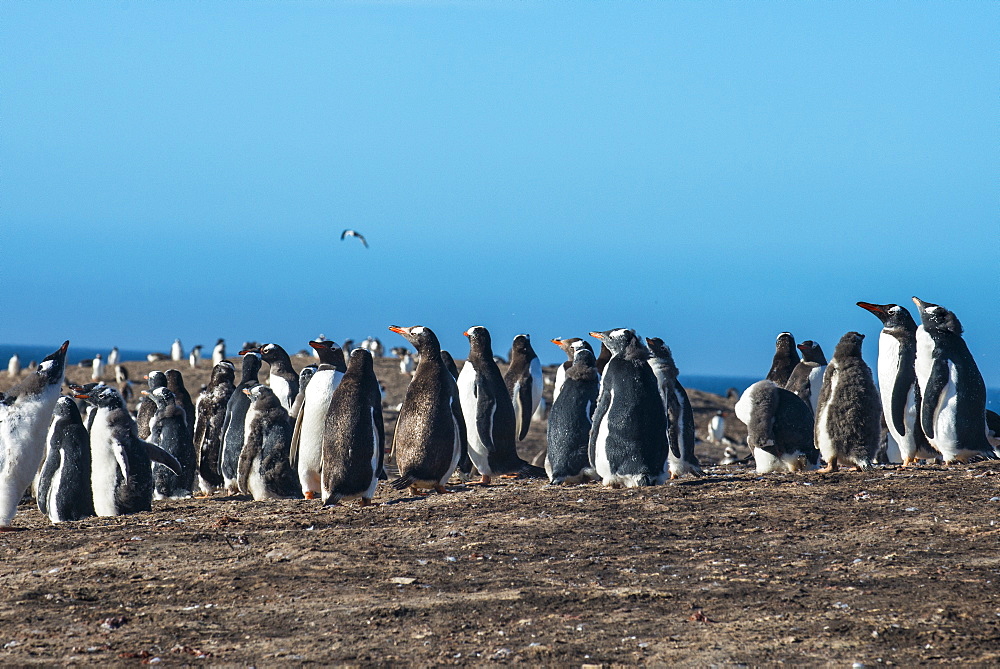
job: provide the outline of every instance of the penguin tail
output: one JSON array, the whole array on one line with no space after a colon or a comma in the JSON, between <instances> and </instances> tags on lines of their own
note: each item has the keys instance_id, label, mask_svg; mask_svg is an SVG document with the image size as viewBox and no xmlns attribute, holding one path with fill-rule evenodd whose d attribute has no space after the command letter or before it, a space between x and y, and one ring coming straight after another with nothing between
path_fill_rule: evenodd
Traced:
<instances>
[{"instance_id":1,"label":"penguin tail","mask_svg":"<svg viewBox=\"0 0 1000 669\"><path fill-rule=\"evenodd\" d=\"M389 482L388 485L394 489L400 491L404 490L412 484L413 478L411 474L407 474Z\"/></svg>"},{"instance_id":2,"label":"penguin tail","mask_svg":"<svg viewBox=\"0 0 1000 669\"><path fill-rule=\"evenodd\" d=\"M337 505L343 496L337 493L332 493L323 503L323 507L331 507Z\"/></svg>"},{"instance_id":3,"label":"penguin tail","mask_svg":"<svg viewBox=\"0 0 1000 669\"><path fill-rule=\"evenodd\" d=\"M518 469L517 474L522 477L527 478L548 478L546 471L542 468L530 464L524 461L524 464Z\"/></svg>"}]
</instances>

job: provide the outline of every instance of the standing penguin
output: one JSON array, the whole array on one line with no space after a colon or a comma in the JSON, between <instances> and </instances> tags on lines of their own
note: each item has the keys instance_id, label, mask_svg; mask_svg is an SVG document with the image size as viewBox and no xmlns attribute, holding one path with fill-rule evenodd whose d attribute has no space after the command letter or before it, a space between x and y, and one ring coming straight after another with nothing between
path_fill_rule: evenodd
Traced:
<instances>
[{"instance_id":1,"label":"standing penguin","mask_svg":"<svg viewBox=\"0 0 1000 669\"><path fill-rule=\"evenodd\" d=\"M208 386L199 395L195 410L195 432L193 441L198 461L198 488L203 492L208 493L223 485L223 478L220 469L220 456L222 448L223 434L222 430L225 419L227 405L235 389L235 366L226 359L214 366Z\"/></svg>"},{"instance_id":2,"label":"standing penguin","mask_svg":"<svg viewBox=\"0 0 1000 669\"><path fill-rule=\"evenodd\" d=\"M530 335L520 334L513 339L510 361L504 380L515 411L516 434L519 441L524 440L528 432L532 416L536 410L542 397L543 381L540 362L530 343Z\"/></svg>"},{"instance_id":3,"label":"standing penguin","mask_svg":"<svg viewBox=\"0 0 1000 669\"><path fill-rule=\"evenodd\" d=\"M457 383L443 361L438 337L428 328L423 326L402 327L390 325L389 330L402 335L419 353L419 361L412 380L407 388L397 421L393 446L400 477L390 483L397 491L409 487L414 493L419 488L433 488L440 493L448 492L444 486L455 470L460 460L467 455L467 438L465 422L459 400Z\"/></svg>"},{"instance_id":4,"label":"standing penguin","mask_svg":"<svg viewBox=\"0 0 1000 669\"><path fill-rule=\"evenodd\" d=\"M668 451L667 460L670 480L687 474L703 476L699 461L695 455L695 426L693 412L687 393L677 379L679 372L674 362L671 351L660 338L647 338L646 342L651 354L649 363L654 372L667 419L667 437Z\"/></svg>"},{"instance_id":5,"label":"standing penguin","mask_svg":"<svg viewBox=\"0 0 1000 669\"><path fill-rule=\"evenodd\" d=\"M825 373L815 420L815 443L827 465L823 472L834 472L845 460L854 464L858 470L872 470L880 440L882 409L871 371L862 358L861 350L864 335L856 332L848 332L840 339Z\"/></svg>"},{"instance_id":6,"label":"standing penguin","mask_svg":"<svg viewBox=\"0 0 1000 669\"><path fill-rule=\"evenodd\" d=\"M308 385L318 368L317 364L312 363L303 367L299 373L299 391L290 411L290 418L295 421L301 409L305 399L306 390Z\"/></svg>"},{"instance_id":7,"label":"standing penguin","mask_svg":"<svg viewBox=\"0 0 1000 669\"><path fill-rule=\"evenodd\" d=\"M194 488L196 457L194 446L187 425L187 418L174 393L169 388L158 388L150 393L157 406L157 410L150 422L150 441L175 457L181 466L181 472L175 473L160 463L153 463L154 499L177 499L190 497Z\"/></svg>"},{"instance_id":8,"label":"standing penguin","mask_svg":"<svg viewBox=\"0 0 1000 669\"><path fill-rule=\"evenodd\" d=\"M941 456L930 447L921 427L919 417L921 401L920 391L916 376L917 326L909 311L897 304L878 304L858 302L858 306L874 314L884 324L879 336L879 352L877 366L880 393L884 417L888 433L898 449L903 466L916 464L918 460L936 458Z\"/></svg>"},{"instance_id":9,"label":"standing penguin","mask_svg":"<svg viewBox=\"0 0 1000 669\"><path fill-rule=\"evenodd\" d=\"M770 369L765 379L772 381L780 386L784 386L799 360L793 336L787 332L783 332L778 335L775 345L775 352Z\"/></svg>"},{"instance_id":10,"label":"standing penguin","mask_svg":"<svg viewBox=\"0 0 1000 669\"><path fill-rule=\"evenodd\" d=\"M183 361L184 357L184 351L180 339L175 339L171 347L171 354L170 359L175 362Z\"/></svg>"},{"instance_id":11,"label":"standing penguin","mask_svg":"<svg viewBox=\"0 0 1000 669\"><path fill-rule=\"evenodd\" d=\"M212 358L213 367L226 359L225 339L219 338L213 349Z\"/></svg>"},{"instance_id":12,"label":"standing penguin","mask_svg":"<svg viewBox=\"0 0 1000 669\"><path fill-rule=\"evenodd\" d=\"M811 340L807 340L796 346L802 353L802 359L795 367L783 387L797 395L807 403L815 414L822 385L823 376L828 363L819 344Z\"/></svg>"},{"instance_id":13,"label":"standing penguin","mask_svg":"<svg viewBox=\"0 0 1000 669\"><path fill-rule=\"evenodd\" d=\"M489 485L493 476L500 474L520 474L530 476L542 476L544 471L527 463L518 456L516 448L514 407L503 378L493 356L490 333L484 326L473 326L463 333L470 340L470 352L457 380L462 411L465 420L469 457L481 475L483 485Z\"/></svg>"},{"instance_id":14,"label":"standing penguin","mask_svg":"<svg viewBox=\"0 0 1000 669\"><path fill-rule=\"evenodd\" d=\"M940 452L946 464L956 461L965 462L971 457L978 456L994 459L1000 456L1000 452L994 450L986 436L986 390L982 375L962 336L963 328L954 313L943 307L913 297L921 318L921 324L917 331L916 373L921 393L920 420L924 433L932 446Z\"/></svg>"},{"instance_id":15,"label":"standing penguin","mask_svg":"<svg viewBox=\"0 0 1000 669\"><path fill-rule=\"evenodd\" d=\"M287 411L270 388L259 384L242 392L252 401L246 416L246 441L239 457L239 487L242 492L251 494L255 500L301 498L302 494L298 479L289 461L292 429Z\"/></svg>"},{"instance_id":16,"label":"standing penguin","mask_svg":"<svg viewBox=\"0 0 1000 669\"><path fill-rule=\"evenodd\" d=\"M319 357L320 364L306 388L303 404L297 416L292 436L290 460L298 475L301 489L306 499L318 498L322 490L323 443L325 426L332 396L347 369L342 350L333 340L310 340L309 344Z\"/></svg>"},{"instance_id":17,"label":"standing penguin","mask_svg":"<svg viewBox=\"0 0 1000 669\"><path fill-rule=\"evenodd\" d=\"M258 375L261 367L261 356L257 351L244 353L242 363L241 380L234 390L227 404L225 417L222 430L223 442L220 463L220 469L226 489L232 491L236 489L240 456L244 444L245 418L251 402L249 397L244 391L259 385Z\"/></svg>"},{"instance_id":18,"label":"standing penguin","mask_svg":"<svg viewBox=\"0 0 1000 669\"><path fill-rule=\"evenodd\" d=\"M595 412L589 443L590 460L605 485L615 487L640 487L662 482L668 452L667 439L667 420L654 372L648 363L650 353L631 329L619 329L589 333L606 344L612 355L602 375L598 402Z\"/></svg>"},{"instance_id":19,"label":"standing penguin","mask_svg":"<svg viewBox=\"0 0 1000 669\"><path fill-rule=\"evenodd\" d=\"M94 509L97 516L114 516L151 510L153 494L153 478L151 464L154 460L168 466L177 474L183 470L175 458L158 447L138 438L136 424L127 411L123 400L116 389L100 385L76 396L97 407L90 434L91 456L91 480Z\"/></svg>"},{"instance_id":20,"label":"standing penguin","mask_svg":"<svg viewBox=\"0 0 1000 669\"><path fill-rule=\"evenodd\" d=\"M0 495L0 531L10 528L18 503L36 475L44 457L46 445L46 434L64 378L66 353L69 344L67 340L59 349L45 358L35 371L0 397Z\"/></svg>"},{"instance_id":21,"label":"standing penguin","mask_svg":"<svg viewBox=\"0 0 1000 669\"><path fill-rule=\"evenodd\" d=\"M270 343L258 348L263 361L269 364L269 370L268 384L286 410L290 410L299 391L298 375L293 367L288 353L278 344Z\"/></svg>"},{"instance_id":22,"label":"standing penguin","mask_svg":"<svg viewBox=\"0 0 1000 669\"><path fill-rule=\"evenodd\" d=\"M707 440L714 443L721 443L725 437L725 412L721 410L717 410L710 420L708 425Z\"/></svg>"},{"instance_id":23,"label":"standing penguin","mask_svg":"<svg viewBox=\"0 0 1000 669\"><path fill-rule=\"evenodd\" d=\"M105 370L105 365L102 359L102 355L98 352L95 356L92 362L92 375L91 377L93 381L100 381L103 379Z\"/></svg>"},{"instance_id":24,"label":"standing penguin","mask_svg":"<svg viewBox=\"0 0 1000 669\"><path fill-rule=\"evenodd\" d=\"M164 372L157 370L153 370L147 375L148 393L144 393L139 400L136 415L136 420L139 439L149 439L150 431L149 423L156 410L156 404L152 397L149 393L160 387L167 387L167 378Z\"/></svg>"},{"instance_id":25,"label":"standing penguin","mask_svg":"<svg viewBox=\"0 0 1000 669\"><path fill-rule=\"evenodd\" d=\"M567 371L574 363L576 348L581 346L592 350L590 344L580 338L572 337L574 338L556 339L549 340L558 346L567 356L567 360L559 365L557 368L553 389L553 404L558 397L562 386L565 381Z\"/></svg>"},{"instance_id":26,"label":"standing penguin","mask_svg":"<svg viewBox=\"0 0 1000 669\"><path fill-rule=\"evenodd\" d=\"M334 392L326 416L322 446L322 499L326 506L337 504L340 500L360 498L362 507L371 504L383 466L385 437L381 403L381 395L371 352L358 348L351 353L347 370Z\"/></svg>"},{"instance_id":27,"label":"standing penguin","mask_svg":"<svg viewBox=\"0 0 1000 669\"><path fill-rule=\"evenodd\" d=\"M192 348L189 354L189 364L192 369L196 369L198 367L201 357L202 345L197 345Z\"/></svg>"},{"instance_id":28,"label":"standing penguin","mask_svg":"<svg viewBox=\"0 0 1000 669\"><path fill-rule=\"evenodd\" d=\"M799 396L778 386L773 381L763 380L752 385L744 392L735 406L735 412L738 418L747 425L748 432L747 445L751 448L758 473L763 474L773 472L793 472L817 467L820 454L814 444L814 422L812 410Z\"/></svg>"},{"instance_id":29,"label":"standing penguin","mask_svg":"<svg viewBox=\"0 0 1000 669\"><path fill-rule=\"evenodd\" d=\"M183 376L179 370L174 369L170 369L165 372L167 383L167 387L173 394L179 406L183 409L189 433L189 437L193 439L194 427L196 416L194 404L189 393L184 385Z\"/></svg>"},{"instance_id":30,"label":"standing penguin","mask_svg":"<svg viewBox=\"0 0 1000 669\"><path fill-rule=\"evenodd\" d=\"M83 519L94 515L91 485L91 458L89 437L76 403L70 397L60 396L57 400L48 433L48 448L46 458L38 477L37 500L39 510L54 523Z\"/></svg>"},{"instance_id":31,"label":"standing penguin","mask_svg":"<svg viewBox=\"0 0 1000 669\"><path fill-rule=\"evenodd\" d=\"M21 366L20 359L17 353L14 353L9 360L8 365L8 375L11 377L16 377L20 376L21 370Z\"/></svg>"},{"instance_id":32,"label":"standing penguin","mask_svg":"<svg viewBox=\"0 0 1000 669\"><path fill-rule=\"evenodd\" d=\"M599 377L592 348L580 346L573 349L574 354L573 363L565 372L561 393L553 402L549 415L546 434L547 450L545 460L545 470L552 484L578 483L588 479L598 479L598 474L589 460L588 447L593 416L599 392Z\"/></svg>"},{"instance_id":33,"label":"standing penguin","mask_svg":"<svg viewBox=\"0 0 1000 669\"><path fill-rule=\"evenodd\" d=\"M119 348L116 346L111 349L109 353L107 361L107 366L113 369L121 362Z\"/></svg>"}]
</instances>

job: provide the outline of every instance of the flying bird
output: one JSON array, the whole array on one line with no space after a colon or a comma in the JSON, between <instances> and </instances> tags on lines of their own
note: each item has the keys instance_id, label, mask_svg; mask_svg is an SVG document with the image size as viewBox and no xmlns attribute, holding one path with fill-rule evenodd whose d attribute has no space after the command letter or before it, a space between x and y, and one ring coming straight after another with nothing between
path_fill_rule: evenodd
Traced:
<instances>
[{"instance_id":1,"label":"flying bird","mask_svg":"<svg viewBox=\"0 0 1000 669\"><path fill-rule=\"evenodd\" d=\"M355 237L359 239L367 249L369 247L365 237L356 231L351 229L345 229L340 236L342 241L348 237Z\"/></svg>"}]
</instances>

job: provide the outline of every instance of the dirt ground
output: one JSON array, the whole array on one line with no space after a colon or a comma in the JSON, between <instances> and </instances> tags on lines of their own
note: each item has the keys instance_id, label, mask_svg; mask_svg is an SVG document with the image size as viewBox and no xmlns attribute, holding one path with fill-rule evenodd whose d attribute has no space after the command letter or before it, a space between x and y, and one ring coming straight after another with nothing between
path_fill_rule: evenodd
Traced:
<instances>
[{"instance_id":1,"label":"dirt ground","mask_svg":"<svg viewBox=\"0 0 1000 669\"><path fill-rule=\"evenodd\" d=\"M0 665L49 664L362 665L470 664L625 665L896 664L1000 664L1000 463L958 467L880 468L873 472L757 476L742 465L707 467L708 476L640 490L611 490L595 484L554 488L541 481L502 481L488 488L453 485L453 493L419 498L381 487L373 507L342 506L323 510L316 501L259 502L220 494L204 499L154 502L154 512L52 525L31 505L23 504L14 520L24 531L0 535ZM405 381L389 360L379 362L390 408L399 402ZM732 406L725 399L692 392L701 426L717 407ZM718 459L721 447L702 443L698 452L707 466ZM730 419L727 437L741 439L738 421ZM536 424L529 440L544 440L544 424ZM184 372L196 391L201 373ZM151 366L136 364L133 378Z\"/></svg>"}]
</instances>

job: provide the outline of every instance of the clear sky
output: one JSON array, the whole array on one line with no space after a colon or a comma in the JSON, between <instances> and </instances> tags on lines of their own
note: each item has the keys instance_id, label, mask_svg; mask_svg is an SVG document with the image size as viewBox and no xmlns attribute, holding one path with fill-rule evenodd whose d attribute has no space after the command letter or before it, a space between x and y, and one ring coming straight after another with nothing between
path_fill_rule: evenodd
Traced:
<instances>
[{"instance_id":1,"label":"clear sky","mask_svg":"<svg viewBox=\"0 0 1000 669\"><path fill-rule=\"evenodd\" d=\"M175 336L190 344L257 339L297 350L321 332L337 340L377 335L389 346L405 343L386 326L425 324L460 358L468 353L462 330L477 323L493 330L496 351L505 353L513 334L529 332L544 362L562 359L551 339L627 325L670 344L683 374L765 375L777 332L820 341L828 355L846 330L868 333L867 356L874 365L878 321L855 301L910 303L913 294L956 311L989 385L1000 386L1000 97L1000 2L641 2L0 2L0 236L4 260L1 341L167 350ZM372 248L338 237L345 227L365 233Z\"/></svg>"}]
</instances>

